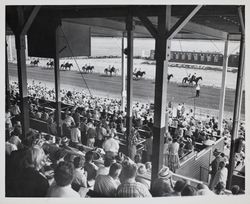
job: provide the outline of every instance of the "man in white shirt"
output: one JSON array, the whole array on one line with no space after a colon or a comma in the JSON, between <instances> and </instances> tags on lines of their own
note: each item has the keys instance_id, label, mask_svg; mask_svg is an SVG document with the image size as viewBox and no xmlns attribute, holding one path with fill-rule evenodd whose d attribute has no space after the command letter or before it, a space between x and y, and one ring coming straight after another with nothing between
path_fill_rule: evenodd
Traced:
<instances>
[{"instance_id":1,"label":"man in white shirt","mask_svg":"<svg viewBox=\"0 0 250 204\"><path fill-rule=\"evenodd\" d=\"M115 197L118 186L120 185L119 176L121 172L122 167L119 163L115 163L111 165L108 175L101 175L97 176L95 181L94 190L95 192L100 194L100 196L107 197Z\"/></svg>"},{"instance_id":2,"label":"man in white shirt","mask_svg":"<svg viewBox=\"0 0 250 204\"><path fill-rule=\"evenodd\" d=\"M119 148L119 144L118 140L114 139L112 136L112 134L103 144L103 148L107 156L108 155L114 156L118 154Z\"/></svg>"},{"instance_id":3,"label":"man in white shirt","mask_svg":"<svg viewBox=\"0 0 250 204\"><path fill-rule=\"evenodd\" d=\"M74 143L81 143L81 132L79 128L80 127L80 123L76 123L75 128L74 126L71 130L71 141Z\"/></svg>"},{"instance_id":4,"label":"man in white shirt","mask_svg":"<svg viewBox=\"0 0 250 204\"><path fill-rule=\"evenodd\" d=\"M196 87L196 97L199 97L200 95L200 87L199 83Z\"/></svg>"},{"instance_id":5,"label":"man in white shirt","mask_svg":"<svg viewBox=\"0 0 250 204\"><path fill-rule=\"evenodd\" d=\"M67 126L68 127L70 127L72 124L75 125L75 122L73 118L70 114L68 114L65 119L64 122Z\"/></svg>"},{"instance_id":6,"label":"man in white shirt","mask_svg":"<svg viewBox=\"0 0 250 204\"><path fill-rule=\"evenodd\" d=\"M12 115L16 116L20 114L21 112L19 107L16 102L11 109L11 111Z\"/></svg>"},{"instance_id":7,"label":"man in white shirt","mask_svg":"<svg viewBox=\"0 0 250 204\"><path fill-rule=\"evenodd\" d=\"M12 151L14 151L18 150L16 145L11 143L8 141L7 140L5 146L6 154L9 155L10 155Z\"/></svg>"},{"instance_id":8,"label":"man in white shirt","mask_svg":"<svg viewBox=\"0 0 250 204\"><path fill-rule=\"evenodd\" d=\"M5 123L9 125L9 129L10 128L12 127L11 114L9 110L8 109L5 113Z\"/></svg>"},{"instance_id":9,"label":"man in white shirt","mask_svg":"<svg viewBox=\"0 0 250 204\"><path fill-rule=\"evenodd\" d=\"M177 117L180 117L181 115L181 111L182 107L180 103L177 108Z\"/></svg>"},{"instance_id":10,"label":"man in white shirt","mask_svg":"<svg viewBox=\"0 0 250 204\"><path fill-rule=\"evenodd\" d=\"M226 186L227 179L228 173L228 171L226 167L224 166L226 165L224 161L221 161L219 164L219 169L216 173L212 181L211 186L212 191L219 182L223 182L224 186Z\"/></svg>"}]
</instances>

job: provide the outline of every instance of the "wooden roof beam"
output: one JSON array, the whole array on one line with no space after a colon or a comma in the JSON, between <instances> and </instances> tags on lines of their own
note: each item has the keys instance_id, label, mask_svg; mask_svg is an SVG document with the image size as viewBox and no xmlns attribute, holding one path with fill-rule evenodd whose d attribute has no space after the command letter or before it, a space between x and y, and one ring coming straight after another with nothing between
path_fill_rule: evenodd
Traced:
<instances>
[{"instance_id":1,"label":"wooden roof beam","mask_svg":"<svg viewBox=\"0 0 250 204\"><path fill-rule=\"evenodd\" d=\"M92 7L84 6L74 7L69 9L65 8L66 9L61 9L58 7L54 6L55 10L50 9L50 6L48 6L43 8L40 13L44 13L46 15L52 15L59 16L62 18L93 18L122 17L126 17L128 14L128 10L129 6L118 6L114 8L114 6L96 7ZM132 15L136 14L138 10L142 11L146 16L157 16L158 14L163 8L161 5L155 6L143 5L141 6L134 6L130 7Z\"/></svg>"},{"instance_id":2,"label":"wooden roof beam","mask_svg":"<svg viewBox=\"0 0 250 204\"><path fill-rule=\"evenodd\" d=\"M140 12L136 15L138 15L138 17L143 24L154 38L156 38L158 34L158 33L155 27L152 23L147 17L146 15L145 15L141 12Z\"/></svg>"},{"instance_id":3,"label":"wooden roof beam","mask_svg":"<svg viewBox=\"0 0 250 204\"><path fill-rule=\"evenodd\" d=\"M70 19L65 19L67 18L61 20L68 22L75 23L76 23L84 25L87 25L93 28L95 27L112 30L117 31L123 31L123 33L126 29L126 27L125 22L121 22L113 20L102 18L88 18ZM141 35L147 37L149 37L149 32L144 26L136 25L134 31L135 35ZM107 31L109 30L105 30Z\"/></svg>"},{"instance_id":4,"label":"wooden roof beam","mask_svg":"<svg viewBox=\"0 0 250 204\"><path fill-rule=\"evenodd\" d=\"M224 31L218 30L213 28L198 24L192 22L188 22L183 28L183 29L181 30L186 31L199 34L206 36L208 36L223 40L226 40L227 38L228 33ZM177 23L179 19L174 17L172 17L172 23Z\"/></svg>"},{"instance_id":5,"label":"wooden roof beam","mask_svg":"<svg viewBox=\"0 0 250 204\"><path fill-rule=\"evenodd\" d=\"M187 23L180 32L186 32L193 33L209 37L211 37L222 40L226 40L227 38L228 33L224 31L219 30L209 27L205 26L200 24L194 23L190 21L190 22ZM179 18L171 16L171 25L175 25L179 20ZM151 22L155 25L157 25L157 21L151 19Z\"/></svg>"},{"instance_id":6,"label":"wooden roof beam","mask_svg":"<svg viewBox=\"0 0 250 204\"><path fill-rule=\"evenodd\" d=\"M166 38L168 39L172 39L177 33L181 31L181 30L191 19L197 12L201 9L202 5L198 5L193 7L187 12L187 14L180 18L177 22L171 29L170 31L166 33Z\"/></svg>"},{"instance_id":7,"label":"wooden roof beam","mask_svg":"<svg viewBox=\"0 0 250 204\"><path fill-rule=\"evenodd\" d=\"M91 27L91 34L92 36L96 36L101 37L99 36L108 37L121 37L123 36L123 32L122 31L118 31L111 29L105 28L95 27Z\"/></svg>"},{"instance_id":8,"label":"wooden roof beam","mask_svg":"<svg viewBox=\"0 0 250 204\"><path fill-rule=\"evenodd\" d=\"M119 31L111 29L98 27L91 27L91 34L92 36L101 37L101 36L104 37L123 37L123 31ZM147 34L138 33L134 33L134 37L137 38L152 38L152 37L149 33ZM126 37L126 33L125 31L125 35Z\"/></svg>"},{"instance_id":9,"label":"wooden roof beam","mask_svg":"<svg viewBox=\"0 0 250 204\"><path fill-rule=\"evenodd\" d=\"M229 33L228 40L231 41L240 41L241 39L241 34Z\"/></svg>"},{"instance_id":10,"label":"wooden roof beam","mask_svg":"<svg viewBox=\"0 0 250 204\"><path fill-rule=\"evenodd\" d=\"M21 35L25 35L29 29L35 18L41 7L42 6L34 6L34 7L31 12L31 13L26 21L23 26L21 30Z\"/></svg>"}]
</instances>

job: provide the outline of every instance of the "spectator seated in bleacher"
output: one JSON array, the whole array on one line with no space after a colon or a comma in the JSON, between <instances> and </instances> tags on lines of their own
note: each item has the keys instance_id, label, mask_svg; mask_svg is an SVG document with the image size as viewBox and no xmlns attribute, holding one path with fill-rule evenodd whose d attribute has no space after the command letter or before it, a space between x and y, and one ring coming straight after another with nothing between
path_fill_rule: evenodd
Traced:
<instances>
[{"instance_id":1,"label":"spectator seated in bleacher","mask_svg":"<svg viewBox=\"0 0 250 204\"><path fill-rule=\"evenodd\" d=\"M74 158L74 168L75 166L74 177L72 183L72 188L76 191L78 192L81 187L85 188L89 187L87 185L87 172L85 172L84 167L84 160L80 157L78 156Z\"/></svg>"},{"instance_id":2,"label":"spectator seated in bleacher","mask_svg":"<svg viewBox=\"0 0 250 204\"><path fill-rule=\"evenodd\" d=\"M237 185L233 185L231 189L231 191L233 195L238 195L246 193Z\"/></svg>"},{"instance_id":3,"label":"spectator seated in bleacher","mask_svg":"<svg viewBox=\"0 0 250 204\"><path fill-rule=\"evenodd\" d=\"M198 184L197 187L197 191L198 189L197 194L197 195L208 196L215 195L208 187L207 185L203 184Z\"/></svg>"},{"instance_id":4,"label":"spectator seated in bleacher","mask_svg":"<svg viewBox=\"0 0 250 204\"><path fill-rule=\"evenodd\" d=\"M151 197L151 195L146 186L140 183L135 180L137 172L137 167L134 163L128 162L127 162L123 164L121 175L123 179L121 179L121 183L118 187L117 192L117 197Z\"/></svg>"},{"instance_id":5,"label":"spectator seated in bleacher","mask_svg":"<svg viewBox=\"0 0 250 204\"><path fill-rule=\"evenodd\" d=\"M29 148L27 152L24 159L24 167L21 172L19 180L17 180L17 187L19 190L19 196L22 197L44 197L46 194L49 187L49 185L48 181L44 175L43 176L40 170L41 170L45 164L45 154L43 150L43 149L38 146L36 146Z\"/></svg>"},{"instance_id":6,"label":"spectator seated in bleacher","mask_svg":"<svg viewBox=\"0 0 250 204\"><path fill-rule=\"evenodd\" d=\"M186 182L182 180L177 180L175 183L173 190L174 190L172 194L172 196L181 196L181 193L184 188L186 184Z\"/></svg>"},{"instance_id":7,"label":"spectator seated in bleacher","mask_svg":"<svg viewBox=\"0 0 250 204\"><path fill-rule=\"evenodd\" d=\"M187 184L183 189L181 193L181 196L196 196L197 194L197 189L196 188L192 186Z\"/></svg>"},{"instance_id":8,"label":"spectator seated in bleacher","mask_svg":"<svg viewBox=\"0 0 250 204\"><path fill-rule=\"evenodd\" d=\"M95 181L96 176L98 168L94 163L93 161L94 159L94 153L93 151L89 151L85 154L85 158L84 169L87 173L87 178L88 186L93 186Z\"/></svg>"},{"instance_id":9,"label":"spectator seated in bleacher","mask_svg":"<svg viewBox=\"0 0 250 204\"><path fill-rule=\"evenodd\" d=\"M135 179L136 181L141 183L145 185L149 191L150 187L151 182L147 179L144 178L147 177L147 170L144 164L141 164L141 165L136 168L138 168L137 173L137 175Z\"/></svg>"},{"instance_id":10,"label":"spectator seated in bleacher","mask_svg":"<svg viewBox=\"0 0 250 204\"><path fill-rule=\"evenodd\" d=\"M116 192L119 185L120 185L119 176L121 172L122 168L121 164L117 163L113 163L111 166L107 175L103 175L99 174L96 178L94 187L94 191L100 196L105 197L116 197Z\"/></svg>"},{"instance_id":11,"label":"spectator seated in bleacher","mask_svg":"<svg viewBox=\"0 0 250 204\"><path fill-rule=\"evenodd\" d=\"M73 180L74 176L74 168L73 163L63 161L59 163L55 170L55 176L54 174L55 182L53 185L52 184L48 190L47 196L50 197L80 197L80 195L75 191L71 188L71 184Z\"/></svg>"}]
</instances>

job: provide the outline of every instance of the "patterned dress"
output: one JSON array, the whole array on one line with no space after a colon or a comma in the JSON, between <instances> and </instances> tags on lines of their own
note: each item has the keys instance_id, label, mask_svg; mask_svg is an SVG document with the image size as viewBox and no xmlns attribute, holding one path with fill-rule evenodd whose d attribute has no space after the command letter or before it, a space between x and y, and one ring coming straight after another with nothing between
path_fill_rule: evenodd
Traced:
<instances>
[{"instance_id":1,"label":"patterned dress","mask_svg":"<svg viewBox=\"0 0 250 204\"><path fill-rule=\"evenodd\" d=\"M167 166L171 169L170 170L174 172L180 167L180 163L178 154L179 148L179 144L178 142L174 142L170 144L169 143L168 150L169 148L168 161L167 160L168 164Z\"/></svg>"},{"instance_id":2,"label":"patterned dress","mask_svg":"<svg viewBox=\"0 0 250 204\"><path fill-rule=\"evenodd\" d=\"M139 134L137 130L136 129L132 127L129 137L128 154L131 159L134 160L134 156L136 155L137 151L136 144L137 146L138 140L138 134Z\"/></svg>"}]
</instances>

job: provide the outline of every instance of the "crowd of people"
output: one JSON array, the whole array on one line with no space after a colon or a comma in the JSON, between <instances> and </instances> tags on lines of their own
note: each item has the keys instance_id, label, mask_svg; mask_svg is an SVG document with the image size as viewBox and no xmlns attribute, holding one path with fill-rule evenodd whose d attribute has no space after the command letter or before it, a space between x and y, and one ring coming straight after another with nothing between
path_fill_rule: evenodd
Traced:
<instances>
[{"instance_id":1,"label":"crowd of people","mask_svg":"<svg viewBox=\"0 0 250 204\"><path fill-rule=\"evenodd\" d=\"M61 90L62 102L72 106L66 109L62 115L61 125L63 138L56 137L55 143L59 150L52 152L46 148L46 139L32 130L25 138L22 134L20 119L20 109L18 105L18 89L16 83L11 83L10 98L13 105L6 110L6 173L6 192L7 196L54 197L135 197L205 195L220 194L225 193L226 177L227 177L228 151L230 147L230 133L232 129L232 119L223 122L224 130L222 134L225 138L225 147L224 152L214 153L216 164L211 165L211 180L210 185L200 184L194 187L184 180L172 181L172 174L180 165L180 159L188 152L197 150L197 143L204 145L210 145L214 143L219 135L217 119L208 115L206 119L202 120L195 119L192 110L186 110L184 103L178 105L176 115L174 116L172 103L170 102L167 109L169 130L165 136L164 153L164 167L159 173L159 178L152 185L147 175L151 170L153 114L149 104L137 103L133 104L133 123L129 139L129 156L121 155L119 151L120 145L117 139L118 134L125 135L126 128L125 112L120 111L120 101L116 99L104 98L89 96L83 92L77 91ZM48 123L50 134L58 136L55 119L55 114L53 110L47 110L43 105L49 100L55 100L55 91L34 82L28 86L30 116ZM96 151L89 151L84 155L71 155L63 150L71 150L71 147L76 147L79 143L92 148L103 148L103 165L97 165L94 161ZM146 156L138 154L136 146L140 139L139 128L147 131L145 146ZM237 157L236 164L244 163L244 157L245 147L243 146ZM240 138L246 139L243 121L240 125ZM238 194L243 192L238 186L233 186L232 193Z\"/></svg>"}]
</instances>

